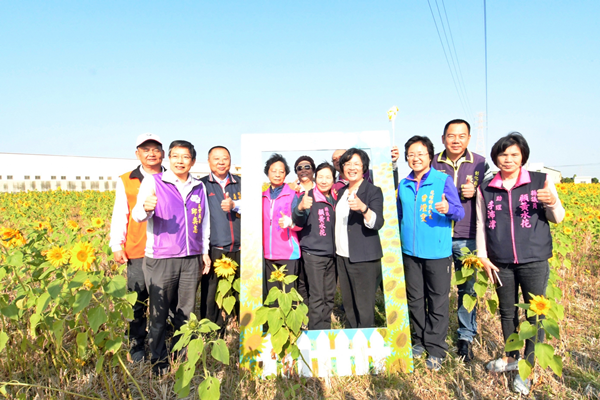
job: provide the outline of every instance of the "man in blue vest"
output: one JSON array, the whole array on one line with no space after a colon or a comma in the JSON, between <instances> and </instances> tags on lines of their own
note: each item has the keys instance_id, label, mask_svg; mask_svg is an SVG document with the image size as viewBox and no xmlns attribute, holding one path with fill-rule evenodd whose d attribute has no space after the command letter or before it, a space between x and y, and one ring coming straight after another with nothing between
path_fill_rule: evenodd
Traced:
<instances>
[{"instance_id":1,"label":"man in blue vest","mask_svg":"<svg viewBox=\"0 0 600 400\"><path fill-rule=\"evenodd\" d=\"M450 120L445 126L442 141L446 149L435 155L432 163L432 167L451 176L460 196L461 203L465 211L465 216L461 221L454 223L452 245L455 271L459 271L462 267L462 263L459 259L462 255L461 248L466 247L472 251L476 250L476 189L483 181L489 170L489 166L483 157L472 152L467 149L471 136L469 123L461 119ZM466 294L476 296L473 286L476 279L472 279L458 286L458 332L457 353L467 362L471 361L473 354L471 344L477 332L476 312L475 308L469 313L463 304L463 296Z\"/></svg>"}]
</instances>

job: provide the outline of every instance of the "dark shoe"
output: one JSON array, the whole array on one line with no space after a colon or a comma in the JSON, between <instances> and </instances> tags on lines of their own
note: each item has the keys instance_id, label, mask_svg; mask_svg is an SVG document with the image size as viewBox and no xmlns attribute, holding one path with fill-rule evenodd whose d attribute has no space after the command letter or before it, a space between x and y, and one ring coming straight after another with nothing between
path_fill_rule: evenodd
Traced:
<instances>
[{"instance_id":1,"label":"dark shoe","mask_svg":"<svg viewBox=\"0 0 600 400\"><path fill-rule=\"evenodd\" d=\"M143 362L145 359L145 351L143 350L136 350L132 349L130 352L131 358L133 362Z\"/></svg>"},{"instance_id":2,"label":"dark shoe","mask_svg":"<svg viewBox=\"0 0 600 400\"><path fill-rule=\"evenodd\" d=\"M463 359L464 362L470 362L474 357L470 342L466 340L458 340L457 346L458 348L457 353L459 357Z\"/></svg>"},{"instance_id":3,"label":"dark shoe","mask_svg":"<svg viewBox=\"0 0 600 400\"><path fill-rule=\"evenodd\" d=\"M170 366L168 362L158 362L152 366L152 372L154 376L159 377L165 375L169 372Z\"/></svg>"},{"instance_id":4,"label":"dark shoe","mask_svg":"<svg viewBox=\"0 0 600 400\"><path fill-rule=\"evenodd\" d=\"M413 359L417 359L421 357L425 351L425 347L420 344L415 344L417 345L413 345L412 350L412 355Z\"/></svg>"},{"instance_id":5,"label":"dark shoe","mask_svg":"<svg viewBox=\"0 0 600 400\"><path fill-rule=\"evenodd\" d=\"M429 355L427 359L426 360L426 367L431 370L436 371L440 370L442 365L443 360L445 359Z\"/></svg>"}]
</instances>

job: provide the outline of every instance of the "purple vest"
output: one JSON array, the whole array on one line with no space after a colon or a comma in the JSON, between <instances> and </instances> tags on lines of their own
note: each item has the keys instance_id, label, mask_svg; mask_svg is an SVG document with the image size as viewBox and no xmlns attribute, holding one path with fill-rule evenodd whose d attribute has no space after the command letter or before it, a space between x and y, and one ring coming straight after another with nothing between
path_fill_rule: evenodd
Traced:
<instances>
[{"instance_id":1,"label":"purple vest","mask_svg":"<svg viewBox=\"0 0 600 400\"><path fill-rule=\"evenodd\" d=\"M175 185L162 180L163 173L153 175L156 188L157 203L153 217L148 221L152 226L152 238L148 238L146 255L150 257L160 259L191 256L202 254L203 245L202 240L202 221L205 215L205 189L203 183L193 178L193 188L184 200Z\"/></svg>"},{"instance_id":2,"label":"purple vest","mask_svg":"<svg viewBox=\"0 0 600 400\"><path fill-rule=\"evenodd\" d=\"M454 222L453 233L453 239L475 239L476 235L476 195L469 199L465 199L462 195L460 186L466 183L467 177L471 177L476 190L483 181L485 172L485 158L467 149L463 157L458 160L458 166L456 170L451 161L446 158L445 151L434 156L432 164L433 168L448 175L452 178L460 196L461 203L465 211L465 217L458 222Z\"/></svg>"}]
</instances>

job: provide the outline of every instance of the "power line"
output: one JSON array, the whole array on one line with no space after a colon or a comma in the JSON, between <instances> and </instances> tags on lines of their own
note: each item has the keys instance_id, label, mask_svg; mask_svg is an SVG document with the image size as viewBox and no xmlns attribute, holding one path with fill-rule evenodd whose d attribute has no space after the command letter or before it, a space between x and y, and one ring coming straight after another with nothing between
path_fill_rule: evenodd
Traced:
<instances>
[{"instance_id":1,"label":"power line","mask_svg":"<svg viewBox=\"0 0 600 400\"><path fill-rule=\"evenodd\" d=\"M485 127L485 143L488 143L487 138L488 140L489 115L488 110L488 69L487 62L488 64L487 49L487 15L486 0L483 0L484 10L484 35L485 57L485 116L486 120Z\"/></svg>"},{"instance_id":2,"label":"power line","mask_svg":"<svg viewBox=\"0 0 600 400\"><path fill-rule=\"evenodd\" d=\"M460 65L458 54L456 50L452 32L446 9L444 0L441 0L446 21L448 27L448 31L450 35L450 41L452 45L452 49L454 53L455 59L456 60L455 71L458 71L457 75L459 79L459 86L461 86L463 91L463 95L465 99L470 115L473 115L473 110L472 110L469 98L464 81L464 79ZM440 19L443 23L442 19L440 14ZM439 12L439 5L438 7L438 14ZM451 56L452 55L452 51L450 51ZM437 0L436 1L436 7L437 5ZM447 36L446 39L447 42Z\"/></svg>"},{"instance_id":3,"label":"power line","mask_svg":"<svg viewBox=\"0 0 600 400\"><path fill-rule=\"evenodd\" d=\"M446 50L437 23L433 10L431 6L430 0L427 0L434 23L438 37L440 41L448 67L450 71L452 79L464 112L468 116L468 112L466 108L465 102L458 87L454 72L450 64ZM439 7L438 10L439 12Z\"/></svg>"}]
</instances>

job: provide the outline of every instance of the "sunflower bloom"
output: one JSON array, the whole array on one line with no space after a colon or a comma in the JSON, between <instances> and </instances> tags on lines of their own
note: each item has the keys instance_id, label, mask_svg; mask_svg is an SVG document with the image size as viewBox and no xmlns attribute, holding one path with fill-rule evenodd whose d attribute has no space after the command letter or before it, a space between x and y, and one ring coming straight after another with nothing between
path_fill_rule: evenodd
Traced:
<instances>
[{"instance_id":1,"label":"sunflower bloom","mask_svg":"<svg viewBox=\"0 0 600 400\"><path fill-rule=\"evenodd\" d=\"M69 259L69 254L66 250L59 246L55 246L46 253L46 258L54 267L59 267L68 263Z\"/></svg>"},{"instance_id":2,"label":"sunflower bloom","mask_svg":"<svg viewBox=\"0 0 600 400\"><path fill-rule=\"evenodd\" d=\"M462 261L464 266L468 268L482 269L483 268L483 264L479 258L477 256L473 255L467 255Z\"/></svg>"},{"instance_id":3,"label":"sunflower bloom","mask_svg":"<svg viewBox=\"0 0 600 400\"><path fill-rule=\"evenodd\" d=\"M71 257L70 262L74 269L81 270L90 271L92 262L96 259L94 251L90 243L86 242L78 242L75 246L71 251Z\"/></svg>"},{"instance_id":4,"label":"sunflower bloom","mask_svg":"<svg viewBox=\"0 0 600 400\"><path fill-rule=\"evenodd\" d=\"M92 226L95 228L100 228L104 225L104 221L100 218L92 218Z\"/></svg>"},{"instance_id":5,"label":"sunflower bloom","mask_svg":"<svg viewBox=\"0 0 600 400\"><path fill-rule=\"evenodd\" d=\"M285 269L286 265L282 265L279 269L275 265L275 270L271 273L270 277L270 281L276 281L283 282L286 276L285 271Z\"/></svg>"},{"instance_id":6,"label":"sunflower bloom","mask_svg":"<svg viewBox=\"0 0 600 400\"><path fill-rule=\"evenodd\" d=\"M91 290L93 287L93 285L89 279L87 279L83 284L83 285L87 290Z\"/></svg>"},{"instance_id":7,"label":"sunflower bloom","mask_svg":"<svg viewBox=\"0 0 600 400\"><path fill-rule=\"evenodd\" d=\"M542 295L534 296L530 301L530 310L534 312L538 315L546 315L551 307L551 302Z\"/></svg>"},{"instance_id":8,"label":"sunflower bloom","mask_svg":"<svg viewBox=\"0 0 600 400\"><path fill-rule=\"evenodd\" d=\"M68 228L74 231L75 231L79 230L79 226L77 222L72 220L68 220L66 224Z\"/></svg>"},{"instance_id":9,"label":"sunflower bloom","mask_svg":"<svg viewBox=\"0 0 600 400\"><path fill-rule=\"evenodd\" d=\"M235 274L238 265L235 261L230 258L223 255L221 259L216 260L214 263L215 272L218 277L227 277Z\"/></svg>"},{"instance_id":10,"label":"sunflower bloom","mask_svg":"<svg viewBox=\"0 0 600 400\"><path fill-rule=\"evenodd\" d=\"M15 229L7 228L0 228L0 239L1 239L0 243L5 247L10 248L19 247L25 245L26 241L21 232Z\"/></svg>"}]
</instances>

